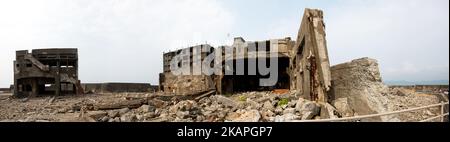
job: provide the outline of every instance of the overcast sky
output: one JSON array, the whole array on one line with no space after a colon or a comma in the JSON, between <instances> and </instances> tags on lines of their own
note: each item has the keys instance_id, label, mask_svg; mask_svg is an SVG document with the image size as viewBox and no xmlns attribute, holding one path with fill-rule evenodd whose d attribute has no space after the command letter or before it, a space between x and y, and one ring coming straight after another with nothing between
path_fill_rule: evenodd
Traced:
<instances>
[{"instance_id":1,"label":"overcast sky","mask_svg":"<svg viewBox=\"0 0 450 142\"><path fill-rule=\"evenodd\" d=\"M233 37L240 36L248 40L262 40L289 37L295 39L305 7L318 8L324 10L330 60L333 65L362 57L369 57L379 60L381 70L384 80L401 80L412 81L435 80L449 80L449 0L338 0L334 1L324 0L93 0L1 0L0 5L0 87L7 87L13 83L13 62L16 50L42 48L74 47L79 49L79 74L82 82L138 82L158 84L158 73L162 72L162 54L167 51L198 44L207 43L215 46L232 44Z\"/></svg>"}]
</instances>

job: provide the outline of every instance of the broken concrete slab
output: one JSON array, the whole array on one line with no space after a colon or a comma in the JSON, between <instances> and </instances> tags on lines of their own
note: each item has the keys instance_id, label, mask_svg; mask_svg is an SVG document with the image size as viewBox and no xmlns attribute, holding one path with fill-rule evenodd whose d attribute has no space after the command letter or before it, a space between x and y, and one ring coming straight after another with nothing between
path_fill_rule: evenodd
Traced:
<instances>
[{"instance_id":1,"label":"broken concrete slab","mask_svg":"<svg viewBox=\"0 0 450 142\"><path fill-rule=\"evenodd\" d=\"M103 117L108 115L108 113L104 111L91 111L87 112L86 116L93 118L95 120L99 120Z\"/></svg>"},{"instance_id":2,"label":"broken concrete slab","mask_svg":"<svg viewBox=\"0 0 450 142\"><path fill-rule=\"evenodd\" d=\"M320 111L320 105L319 105L314 102L306 102L302 107L302 108L300 112L302 117L300 118L303 120L309 120L313 118L318 115L319 115Z\"/></svg>"},{"instance_id":3,"label":"broken concrete slab","mask_svg":"<svg viewBox=\"0 0 450 142\"><path fill-rule=\"evenodd\" d=\"M231 119L232 122L259 122L259 121L261 118L261 116L258 110L252 110L248 111L242 112L238 114L234 113L232 114L233 116L227 118Z\"/></svg>"},{"instance_id":4,"label":"broken concrete slab","mask_svg":"<svg viewBox=\"0 0 450 142\"><path fill-rule=\"evenodd\" d=\"M388 99L385 97L388 93L388 87L382 83L382 79L379 70L377 61L373 59L367 58L360 58L362 59L357 59L350 62L337 65L331 68L332 74L332 90L330 93L330 97L334 100L338 100L344 98L348 98L348 105L353 111L359 115L364 115L382 113L388 111ZM385 117L372 118L368 118L367 121L386 121L390 119L390 118L395 116L383 116ZM342 112L346 113L348 108L340 108Z\"/></svg>"},{"instance_id":5,"label":"broken concrete slab","mask_svg":"<svg viewBox=\"0 0 450 142\"><path fill-rule=\"evenodd\" d=\"M332 119L339 118L337 114L338 114L338 112L331 104L327 103L320 103L320 118L323 119Z\"/></svg>"},{"instance_id":6,"label":"broken concrete slab","mask_svg":"<svg viewBox=\"0 0 450 142\"><path fill-rule=\"evenodd\" d=\"M148 105L142 105L139 109L139 111L144 113L153 112L155 111L155 107Z\"/></svg>"},{"instance_id":7,"label":"broken concrete slab","mask_svg":"<svg viewBox=\"0 0 450 142\"><path fill-rule=\"evenodd\" d=\"M333 105L339 113L340 114L344 117L350 117L354 116L354 112L352 108L349 106L349 102L348 98L339 98L333 101Z\"/></svg>"},{"instance_id":8,"label":"broken concrete slab","mask_svg":"<svg viewBox=\"0 0 450 142\"><path fill-rule=\"evenodd\" d=\"M214 96L215 101L216 101L228 107L235 108L237 108L239 104L233 100L229 98L225 97L221 95L218 95Z\"/></svg>"},{"instance_id":9,"label":"broken concrete slab","mask_svg":"<svg viewBox=\"0 0 450 142\"><path fill-rule=\"evenodd\" d=\"M275 118L271 121L276 122L289 122L293 120L299 120L300 118L300 117L296 115L291 113L286 113L288 114L284 114L280 116L280 115L273 117Z\"/></svg>"}]
</instances>

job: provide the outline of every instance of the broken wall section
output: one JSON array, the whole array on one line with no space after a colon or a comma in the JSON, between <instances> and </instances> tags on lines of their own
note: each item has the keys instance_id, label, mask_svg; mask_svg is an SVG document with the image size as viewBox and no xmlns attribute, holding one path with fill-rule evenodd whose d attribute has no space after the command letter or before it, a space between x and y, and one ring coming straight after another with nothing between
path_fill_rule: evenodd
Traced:
<instances>
[{"instance_id":1,"label":"broken wall section","mask_svg":"<svg viewBox=\"0 0 450 142\"><path fill-rule=\"evenodd\" d=\"M328 100L327 92L329 91L331 83L331 77L329 60L326 42L325 25L323 19L323 13L321 10L313 9L306 9L303 16L296 43L292 51L290 63L291 90L296 90L301 97L309 100L323 102L327 102Z\"/></svg>"},{"instance_id":2,"label":"broken wall section","mask_svg":"<svg viewBox=\"0 0 450 142\"><path fill-rule=\"evenodd\" d=\"M154 92L158 90L157 88L159 87L155 86L150 85L152 84L145 83L84 83L80 85L83 87L86 92L91 93L121 93L130 92L134 93L147 92Z\"/></svg>"},{"instance_id":3,"label":"broken wall section","mask_svg":"<svg viewBox=\"0 0 450 142\"><path fill-rule=\"evenodd\" d=\"M341 64L331 67L332 81L332 88L330 92L330 96L333 101L333 105L335 106L339 113L346 117L383 113L388 111L388 101L387 96L389 90L387 86L382 83L382 79L379 70L377 61L369 58L363 58L361 59L357 59L350 62ZM390 116L386 116L374 118L365 119L361 121L373 121L377 122L382 121L384 122L389 121L397 121L394 114Z\"/></svg>"},{"instance_id":4,"label":"broken wall section","mask_svg":"<svg viewBox=\"0 0 450 142\"><path fill-rule=\"evenodd\" d=\"M161 89L165 92L183 96L190 95L194 95L205 92L210 91L215 89L215 86L211 76L203 75L183 75L177 76L170 73L168 73L164 75L164 80L165 80L161 86L165 87Z\"/></svg>"}]
</instances>

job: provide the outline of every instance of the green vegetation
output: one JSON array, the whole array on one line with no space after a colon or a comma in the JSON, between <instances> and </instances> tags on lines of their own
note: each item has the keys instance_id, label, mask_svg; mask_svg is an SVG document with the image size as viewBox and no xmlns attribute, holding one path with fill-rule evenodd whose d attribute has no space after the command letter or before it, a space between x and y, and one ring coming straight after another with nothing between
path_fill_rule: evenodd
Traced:
<instances>
[{"instance_id":1,"label":"green vegetation","mask_svg":"<svg viewBox=\"0 0 450 142\"><path fill-rule=\"evenodd\" d=\"M245 102L247 99L247 97L243 95L242 95L240 96L239 97L239 101Z\"/></svg>"},{"instance_id":2,"label":"green vegetation","mask_svg":"<svg viewBox=\"0 0 450 142\"><path fill-rule=\"evenodd\" d=\"M278 106L283 106L288 104L289 103L289 99L285 98L281 99L278 103Z\"/></svg>"}]
</instances>

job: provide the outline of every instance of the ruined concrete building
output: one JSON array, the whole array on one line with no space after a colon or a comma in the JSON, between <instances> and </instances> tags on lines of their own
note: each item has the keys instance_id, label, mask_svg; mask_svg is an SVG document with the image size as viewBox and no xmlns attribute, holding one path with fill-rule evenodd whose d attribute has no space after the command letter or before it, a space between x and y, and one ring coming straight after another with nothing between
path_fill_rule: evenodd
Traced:
<instances>
[{"instance_id":1,"label":"ruined concrete building","mask_svg":"<svg viewBox=\"0 0 450 142\"><path fill-rule=\"evenodd\" d=\"M80 94L84 92L80 85L80 81L78 79L78 56L77 49L35 49L30 53L26 50L16 51L16 59L14 62L14 95L19 97L24 96L34 96L46 94L50 95L52 94L56 95L69 94Z\"/></svg>"},{"instance_id":2,"label":"ruined concrete building","mask_svg":"<svg viewBox=\"0 0 450 142\"><path fill-rule=\"evenodd\" d=\"M209 45L203 45L191 47L163 54L164 62L164 73L160 73L160 89L165 92L175 93L177 95L186 95L202 93L214 90L219 94L225 94L238 92L283 89L287 89L296 90L301 96L310 100L319 101L327 101L329 91L331 84L330 66L328 56L325 35L326 37L322 11L314 9L306 9L302 20L298 34L297 41L294 41L290 38L266 40L262 41L245 41L242 37L235 38L232 46L222 46L215 49ZM171 65L181 67L187 65L194 67L187 69L192 71L196 66L195 54L199 51L199 47L205 46L212 49L208 51L221 50L232 50L233 55L212 55L215 56L225 56L219 61L215 61L214 65L218 64L221 74L209 75L176 75L172 73L170 69ZM278 62L278 80L275 85L262 87L259 81L262 78L267 78L267 75L263 75L259 74L259 69L256 60L260 60L265 59L276 58ZM192 53L180 58L191 59L187 62L179 62L174 65L171 61L178 55L182 54L186 52ZM244 74L239 74L235 64L244 64ZM201 60L205 59L211 52L202 52ZM265 47L265 52L258 49L247 49L254 46L259 47ZM266 55L275 51L276 57ZM224 72L231 72L235 74L229 75ZM244 54L244 56L237 56L237 54ZM271 65L267 61L267 65ZM257 74L251 73L256 72Z\"/></svg>"},{"instance_id":3,"label":"ruined concrete building","mask_svg":"<svg viewBox=\"0 0 450 142\"><path fill-rule=\"evenodd\" d=\"M164 73L160 73L160 88L162 91L185 95L193 94L215 90L219 93L230 93L266 89L289 89L289 59L290 49L294 43L290 38L273 40L250 42L239 37L235 38L233 46L222 46L216 49L209 45L203 45L195 46L163 54L164 66ZM257 66L252 66L252 64L247 64L250 59L256 62L258 56L257 55L256 50L250 50L245 48L252 47L259 44L260 45L264 45L267 51L274 47L273 44L277 44L278 48L276 52L279 63L278 69L279 73L278 75L279 79L278 84L272 87L266 88L259 87L259 79L266 77L255 73L259 72ZM201 62L198 61L204 61L214 50L229 50L233 50L233 55L227 56L225 52L221 52L224 56L223 60L216 62L212 60L213 64L220 64L221 73L213 75L206 75L203 73L196 75L175 75L170 71L171 61L178 55L182 55L178 57L189 60L186 62L178 62L175 66L183 67L184 66L190 65L188 69L191 72L197 68L201 69ZM235 74L237 71L236 65L242 62L244 66L243 70L244 74ZM195 58L196 53L200 53L202 47L208 48L210 52L202 52L199 59L197 60ZM255 75L248 75L248 70L252 68L254 69ZM244 56L241 57L235 56L238 51L243 51ZM224 72L233 72L233 75L228 75ZM190 52L190 54L183 55L183 52ZM228 65L233 65L233 67L229 67Z\"/></svg>"},{"instance_id":4,"label":"ruined concrete building","mask_svg":"<svg viewBox=\"0 0 450 142\"><path fill-rule=\"evenodd\" d=\"M323 19L323 11L306 9L302 21L298 34L297 41L292 51L290 63L291 79L291 89L295 90L305 98L311 100L318 100L324 102L328 100L327 93L330 89L331 85L331 74L326 41L325 26Z\"/></svg>"},{"instance_id":5,"label":"ruined concrete building","mask_svg":"<svg viewBox=\"0 0 450 142\"><path fill-rule=\"evenodd\" d=\"M187 60L184 62L180 62L172 66L177 66L181 67L188 66L198 68L198 63L194 57L198 52L200 55L200 48L207 48L211 49L210 52L205 52L201 53L199 60L204 60L214 49L213 47L207 44L203 44L205 45L201 45L178 50L173 52L165 53L163 57L164 71L165 72L161 73L159 78L160 90L167 92L176 93L182 95L192 95L189 93L207 92L205 91L214 90L215 86L212 79L212 76L202 74L192 75L175 75L172 73L170 68L172 64L171 61L178 55L185 55L178 57ZM194 68L188 68L189 71L192 72ZM188 54L182 52L190 52Z\"/></svg>"},{"instance_id":6,"label":"ruined concrete building","mask_svg":"<svg viewBox=\"0 0 450 142\"><path fill-rule=\"evenodd\" d=\"M226 55L220 63L224 66L221 75L216 76L216 80L215 81L218 93L223 94L250 91L257 91L279 89L289 89L290 85L289 78L289 65L290 51L294 42L290 38L280 39L276 39L261 41L246 41L242 38L239 37L234 39L234 44L230 47L224 46L218 48L222 50L228 50L225 48L230 48L234 50L233 55L227 56ZM276 84L272 86L261 86L261 79L265 78L269 78L269 75L262 75L260 72L260 65L256 62L259 60L266 60L266 67L272 63L268 60L275 57L278 63L277 70L278 79ZM257 51L261 48L251 48L253 47L262 47L262 49L267 51ZM240 63L244 66L241 69L237 67ZM270 56L271 52L276 55L274 57ZM230 75L225 72L231 72L234 73ZM239 54L243 54L243 56L236 56ZM240 70L244 74L239 74Z\"/></svg>"}]
</instances>

